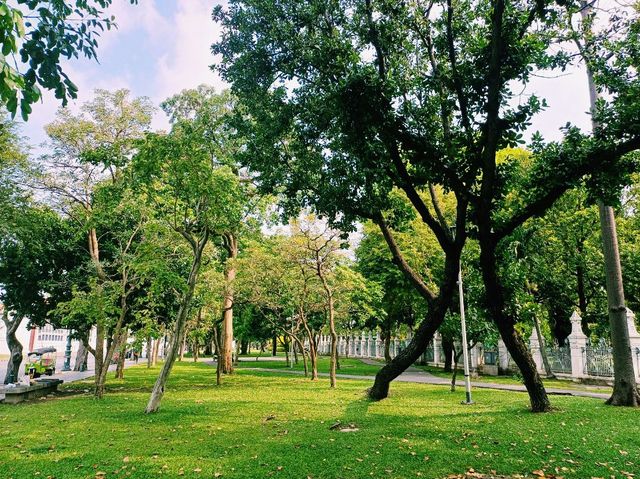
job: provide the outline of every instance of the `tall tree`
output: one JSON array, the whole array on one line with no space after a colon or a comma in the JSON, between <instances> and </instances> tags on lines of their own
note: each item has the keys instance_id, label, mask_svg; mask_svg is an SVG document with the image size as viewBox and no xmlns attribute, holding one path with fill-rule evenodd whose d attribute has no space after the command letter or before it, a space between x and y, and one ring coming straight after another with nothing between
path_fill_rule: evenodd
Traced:
<instances>
[{"instance_id":1,"label":"tall tree","mask_svg":"<svg viewBox=\"0 0 640 479\"><path fill-rule=\"evenodd\" d=\"M534 411L547 411L551 406L528 348L507 311L508 302L498 270L498 252L509 243L511 234L530 217L542 214L564 192L589 173L617 168L621 157L640 147L640 128L623 126L617 119L639 110L627 94L634 89L635 78L617 84L605 109L614 120L603 123L603 134L598 139L569 127L562 143L546 143L538 134L532 143L533 165L525 177L513 177L508 163L498 166L497 151L522 142L522 132L545 104L533 94L526 103L509 102L528 82L533 70L550 70L566 65L571 56L563 40L567 33L559 19L563 9L551 1L476 0L403 3L367 0L356 5L346 1L280 2L275 6L258 0L234 0L213 15L224 26L223 38L213 49L222 55L221 73L231 83L253 132L245 160L259 175L262 189L285 193L285 206L309 205L346 229L358 218L370 218L379 225L397 264L429 305L429 312L406 349L379 372L369 395L377 400L387 396L390 382L419 357L442 321L454 295L460 255L469 232L478 239L487 307L522 374ZM443 278L435 291L405 260L388 225L389 194L394 186L405 194L418 215L433 232L445 255ZM446 218L429 189L439 184L456 196L456 218ZM509 192L519 191L517 202Z\"/></svg>"},{"instance_id":2,"label":"tall tree","mask_svg":"<svg viewBox=\"0 0 640 479\"><path fill-rule=\"evenodd\" d=\"M58 214L50 209L30 204L21 204L10 216L5 209L3 216L9 219L0 232L0 302L3 308L2 319L7 329L7 343L11 352L4 383L16 382L20 374L19 368L23 358L21 345L16 336L16 332L27 317L33 324L41 324L47 321L47 315L69 291L60 291L56 287L73 268L72 263L74 256L70 249L73 242L72 232Z\"/></svg>"},{"instance_id":3,"label":"tall tree","mask_svg":"<svg viewBox=\"0 0 640 479\"><path fill-rule=\"evenodd\" d=\"M621 406L640 406L640 392L637 387L628 327L621 266L614 209L605 197L600 197L597 201L599 214L606 284L609 319L613 352L614 374L614 389L606 404ZM593 24L596 18L591 5L583 0L579 3L579 12L581 19L580 34L573 37L586 65L593 130L597 131L600 127L597 112L599 96L595 77L599 72L595 62L601 62L593 57L599 47L594 44ZM638 28L637 24L631 27L634 45L637 40ZM615 28L620 26L614 24L613 30L606 33L616 35ZM635 44L631 51L636 52Z\"/></svg>"},{"instance_id":4,"label":"tall tree","mask_svg":"<svg viewBox=\"0 0 640 479\"><path fill-rule=\"evenodd\" d=\"M38 159L38 174L34 186L48 194L48 200L76 223L78 229L87 237L87 258L90 262L92 279L86 282L91 288L79 288L77 299L62 308L94 309L93 319L101 318L96 324L96 345L88 350L95 356L96 376L95 395L100 398L117 339L121 336L129 306L127 302L133 290L129 275L130 269L121 262L130 258L131 247L140 234L140 223L144 216L136 209L126 208L127 201L135 203L125 185L123 173L134 150L134 142L149 128L153 107L147 98L130 98L128 90L111 91L96 90L94 99L82 105L80 113L76 114L64 108L59 110L55 121L46 126L49 152ZM102 311L95 309L97 304L110 308ZM110 243L106 251L102 248L101 241ZM119 305L115 309L110 307L112 300Z\"/></svg>"},{"instance_id":5,"label":"tall tree","mask_svg":"<svg viewBox=\"0 0 640 479\"><path fill-rule=\"evenodd\" d=\"M179 294L179 307L174 323L170 347L146 408L147 413L157 412L164 393L166 384L184 338L186 322L189 314L205 252L212 237L218 237L239 223L245 212L243 192L236 174L227 166L220 165L216 160L219 150L205 136L206 131L196 122L186 118L176 122L169 134L148 134L139 146L139 150L134 159L134 168L139 187L156 214L157 220L168 226L189 246L191 253L189 273Z\"/></svg>"},{"instance_id":6,"label":"tall tree","mask_svg":"<svg viewBox=\"0 0 640 479\"><path fill-rule=\"evenodd\" d=\"M162 108L169 116L172 122L188 120L199 130L204 140L211 142L212 154L212 161L221 166L226 165L239 176L237 158L242 142L235 138L235 133L230 121L230 115L233 110L233 98L228 90L216 94L215 88L205 85L201 85L195 89L185 90L163 102ZM242 222L235 224L229 224L228 230L222 232L216 240L220 241L223 248L227 255L225 270L226 286L224 293L222 332L222 372L227 374L233 372L233 345L234 341L233 324L234 284L237 272L235 265L239 250L238 241Z\"/></svg>"}]
</instances>

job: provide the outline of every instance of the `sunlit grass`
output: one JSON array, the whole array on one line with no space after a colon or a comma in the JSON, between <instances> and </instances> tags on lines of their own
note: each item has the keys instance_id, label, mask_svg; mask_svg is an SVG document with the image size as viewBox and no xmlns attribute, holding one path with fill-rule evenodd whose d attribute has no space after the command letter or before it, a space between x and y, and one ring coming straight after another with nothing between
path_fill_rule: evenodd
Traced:
<instances>
[{"instance_id":1,"label":"sunlit grass","mask_svg":"<svg viewBox=\"0 0 640 479\"><path fill-rule=\"evenodd\" d=\"M376 403L366 400L363 393L370 381L340 380L338 390L329 389L326 377L314 383L304 377L244 370L224 379L223 387L215 387L215 369L203 363L177 363L159 413L150 417L142 413L158 369L147 370L143 365L126 371L125 381L110 380L106 398L97 402L87 393L12 406L0 404L0 478L54 478L58 479L95 478L97 472L105 472L107 477L264 478L440 478L472 468L485 472L494 470L502 474L528 474L540 470L570 478L623 477L623 471L632 472L640 470L640 411L609 407L598 400L554 396L555 412L535 415L527 411L526 394L480 390L473 395L478 404L471 406L460 405L461 396L441 387L403 383L393 384L390 398ZM337 421L359 428L354 432L343 432L329 427ZM91 383L78 383L65 389L80 392Z\"/></svg>"}]
</instances>

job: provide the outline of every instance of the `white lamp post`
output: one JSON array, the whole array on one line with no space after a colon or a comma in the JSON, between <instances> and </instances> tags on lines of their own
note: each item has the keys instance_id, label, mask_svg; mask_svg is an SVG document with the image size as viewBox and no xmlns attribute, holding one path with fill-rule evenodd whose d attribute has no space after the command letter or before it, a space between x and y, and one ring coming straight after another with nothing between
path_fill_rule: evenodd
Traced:
<instances>
[{"instance_id":1,"label":"white lamp post","mask_svg":"<svg viewBox=\"0 0 640 479\"><path fill-rule=\"evenodd\" d=\"M474 404L471 395L470 369L469 364L469 357L466 324L464 300L463 292L462 271L462 264L460 260L458 278L459 296L461 324L462 345L463 351L464 372L465 384L466 399L462 404Z\"/></svg>"}]
</instances>

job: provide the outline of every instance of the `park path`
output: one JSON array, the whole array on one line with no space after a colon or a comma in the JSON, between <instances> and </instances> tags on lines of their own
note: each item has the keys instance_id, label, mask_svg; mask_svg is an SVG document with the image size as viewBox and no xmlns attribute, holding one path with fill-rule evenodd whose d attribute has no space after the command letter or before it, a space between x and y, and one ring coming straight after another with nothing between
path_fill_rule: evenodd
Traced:
<instances>
[{"instance_id":1,"label":"park path","mask_svg":"<svg viewBox=\"0 0 640 479\"><path fill-rule=\"evenodd\" d=\"M399 376L395 381L435 385L450 387L451 380L435 376L423 370L413 367L409 367L406 371ZM562 395L593 398L606 400L610 397L610 393L601 393L587 390L575 389L567 389L547 387L546 390L548 394L557 395ZM487 389L518 392L526 392L526 388L522 385L515 385L485 382L472 381L472 388ZM271 368L244 368L264 371L303 375L304 371L287 370ZM338 378L372 381L374 376L355 375L347 374L337 374ZM381 364L377 361L363 358L359 358L364 364L377 365ZM457 381L457 388L464 388L464 383L461 381ZM319 376L328 377L329 373L318 373ZM212 360L211 364L216 364Z\"/></svg>"},{"instance_id":2,"label":"park path","mask_svg":"<svg viewBox=\"0 0 640 479\"><path fill-rule=\"evenodd\" d=\"M93 377L95 374L94 370L88 370L83 372L73 371L65 371L67 372L60 371L51 376L42 376L46 378L60 379L67 383L75 382ZM132 360L127 360L125 363L125 369L138 364L142 364L144 361L137 363ZM0 401L4 399L4 385L0 384ZM117 366L116 363L109 366L109 371L114 372ZM2 377L4 377L3 373Z\"/></svg>"}]
</instances>

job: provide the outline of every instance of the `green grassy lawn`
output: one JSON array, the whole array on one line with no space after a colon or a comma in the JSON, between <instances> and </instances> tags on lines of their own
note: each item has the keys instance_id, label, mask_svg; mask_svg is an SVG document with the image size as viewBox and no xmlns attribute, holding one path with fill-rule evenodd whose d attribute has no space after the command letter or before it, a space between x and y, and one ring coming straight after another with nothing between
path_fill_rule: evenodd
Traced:
<instances>
[{"instance_id":1,"label":"green grassy lawn","mask_svg":"<svg viewBox=\"0 0 640 479\"><path fill-rule=\"evenodd\" d=\"M526 394L483 390L474 392L475 406L460 405L461 394L452 394L442 387L403 383L393 384L391 397L376 404L365 399L363 393L369 381L340 380L337 390L330 390L326 378L313 383L304 378L245 370L225 379L222 387L214 387L214 369L202 363L177 363L159 414L148 416L142 413L158 369L147 370L144 366L127 369L125 381L110 379L106 396L101 402L82 392L90 383L75 383L64 389L80 394L16 405L0 405L0 475L1 479L50 478L217 478L441 478L473 468L477 471L530 475L536 470L569 478L624 477L625 472L640 471L640 411L605 406L600 400L554 396L555 412L535 415L527 411ZM329 429L337 421L354 424L358 431L344 432Z\"/></svg>"},{"instance_id":2,"label":"green grassy lawn","mask_svg":"<svg viewBox=\"0 0 640 479\"><path fill-rule=\"evenodd\" d=\"M353 359L339 358L340 369L336 373L341 374L369 376L374 376L384 363L373 365L365 364L359 359ZM271 361L267 360L254 361L250 360L241 360L245 356L241 356L237 366L239 368L256 368L279 369L290 369L284 360L275 360ZM318 371L322 373L328 373L330 361L328 357L319 357L318 364ZM298 364L294 364L293 370L303 371L304 367L301 358ZM308 366L310 369L310 362Z\"/></svg>"},{"instance_id":3,"label":"green grassy lawn","mask_svg":"<svg viewBox=\"0 0 640 479\"><path fill-rule=\"evenodd\" d=\"M569 380L555 379L544 379L543 381L546 387L551 388L592 391L595 392L610 393L613 389L608 386L586 385ZM486 375L482 376L473 377L471 381L478 382L482 382L513 385L522 385L522 381L518 378L514 376L492 376ZM432 374L435 376L451 380L452 373L444 372L444 369L431 366L414 366ZM465 379L461 370L457 377L457 382L462 383Z\"/></svg>"}]
</instances>

